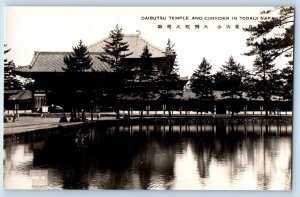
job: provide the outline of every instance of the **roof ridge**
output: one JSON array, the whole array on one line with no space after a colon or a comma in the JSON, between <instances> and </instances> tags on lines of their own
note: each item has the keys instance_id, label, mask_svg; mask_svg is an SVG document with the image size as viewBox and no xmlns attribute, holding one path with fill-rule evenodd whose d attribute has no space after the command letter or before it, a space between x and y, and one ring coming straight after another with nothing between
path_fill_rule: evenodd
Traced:
<instances>
[{"instance_id":1,"label":"roof ridge","mask_svg":"<svg viewBox=\"0 0 300 197\"><path fill-rule=\"evenodd\" d=\"M141 35L139 34L124 34L124 38L126 35L128 37L130 36L133 37L131 36L135 37L139 37Z\"/></svg>"},{"instance_id":2,"label":"roof ridge","mask_svg":"<svg viewBox=\"0 0 300 197\"><path fill-rule=\"evenodd\" d=\"M35 51L35 53L44 54L48 54L46 53L51 54L55 54L56 53L57 54L70 53L73 51Z\"/></svg>"},{"instance_id":3,"label":"roof ridge","mask_svg":"<svg viewBox=\"0 0 300 197\"><path fill-rule=\"evenodd\" d=\"M106 37L94 43L87 46L87 48L93 47L94 46L105 41L110 38L110 36L106 36ZM147 44L151 44L149 42L144 39L145 38L140 37L140 34L123 34L123 37L139 37L143 40L146 41ZM162 50L158 48L158 47L154 47L156 48L160 50Z\"/></svg>"},{"instance_id":4,"label":"roof ridge","mask_svg":"<svg viewBox=\"0 0 300 197\"><path fill-rule=\"evenodd\" d=\"M65 54L72 53L72 51L35 51L35 55L34 55L35 57L33 59L37 58L38 55L45 54ZM88 53L93 54L98 54L103 52L99 52L93 51Z\"/></svg>"},{"instance_id":5,"label":"roof ridge","mask_svg":"<svg viewBox=\"0 0 300 197\"><path fill-rule=\"evenodd\" d=\"M38 57L39 52L35 51L34 52L34 56L29 66L30 69L34 64L36 61Z\"/></svg>"}]
</instances>

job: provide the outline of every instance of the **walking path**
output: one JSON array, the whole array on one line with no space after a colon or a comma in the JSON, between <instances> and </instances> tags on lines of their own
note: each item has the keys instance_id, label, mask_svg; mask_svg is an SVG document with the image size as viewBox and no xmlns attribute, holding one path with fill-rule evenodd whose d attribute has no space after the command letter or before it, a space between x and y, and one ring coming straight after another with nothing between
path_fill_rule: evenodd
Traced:
<instances>
[{"instance_id":1,"label":"walking path","mask_svg":"<svg viewBox=\"0 0 300 197\"><path fill-rule=\"evenodd\" d=\"M83 124L82 122L60 123L59 122L60 118L51 118L31 117L24 117L20 116L14 123L10 119L8 123L4 123L4 135L14 134L27 132L44 129L56 128L60 126L65 126Z\"/></svg>"}]
</instances>

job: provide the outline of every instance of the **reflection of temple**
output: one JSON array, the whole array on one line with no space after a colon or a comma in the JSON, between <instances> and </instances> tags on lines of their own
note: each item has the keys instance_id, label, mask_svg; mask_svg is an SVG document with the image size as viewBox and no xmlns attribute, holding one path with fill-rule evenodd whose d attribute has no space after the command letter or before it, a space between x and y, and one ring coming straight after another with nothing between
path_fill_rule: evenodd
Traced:
<instances>
[{"instance_id":1,"label":"reflection of temple","mask_svg":"<svg viewBox=\"0 0 300 197\"><path fill-rule=\"evenodd\" d=\"M101 127L91 129L81 128L75 131L71 129L55 134L40 141L21 144L6 144L4 152L5 186L21 186L16 184L16 170L21 170L20 176L17 177L22 184L22 188L32 188L28 182L29 170L47 170L49 178L48 183L48 188L89 189L181 189L187 187L194 186L199 189L282 189L282 186L290 190L291 172L291 135L283 136L264 134L263 136L235 135L241 131L233 131L225 136L220 136L209 129L209 132L184 131L180 132L173 129L166 132L162 130L158 132L152 127L147 130L124 131L115 127L105 128ZM281 182L278 188L277 183ZM216 126L216 130L221 129ZM219 185L215 182L223 184Z\"/></svg>"},{"instance_id":2,"label":"reflection of temple","mask_svg":"<svg viewBox=\"0 0 300 197\"><path fill-rule=\"evenodd\" d=\"M87 131L82 130L76 133L68 135L62 135L54 136L45 140L43 149L34 149L33 167L44 166L50 169L55 169L59 174L59 178L63 188L74 188L78 189L82 188L107 189L155 189L152 181L156 180L155 185L164 188L171 187L171 183L174 178L174 168L176 153L181 152L183 146L178 140L179 135L170 133L164 136L160 133L152 132L148 134L145 132L134 132L133 134L103 128L93 130ZM84 143L74 140L80 136L85 138Z\"/></svg>"}]
</instances>

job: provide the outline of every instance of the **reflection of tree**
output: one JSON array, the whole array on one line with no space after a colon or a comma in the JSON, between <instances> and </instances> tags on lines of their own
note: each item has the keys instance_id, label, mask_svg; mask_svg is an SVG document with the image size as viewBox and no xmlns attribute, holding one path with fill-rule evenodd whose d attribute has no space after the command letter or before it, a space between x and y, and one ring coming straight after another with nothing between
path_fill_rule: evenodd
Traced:
<instances>
[{"instance_id":1,"label":"reflection of tree","mask_svg":"<svg viewBox=\"0 0 300 197\"><path fill-rule=\"evenodd\" d=\"M162 177L162 181L166 185L174 179L174 169L175 155L181 147L178 136L172 133L164 135L160 132L135 132L131 134L130 132L123 132L119 129L115 130L95 129L93 133L83 130L79 132L66 131L67 134L53 136L45 140L43 149L34 149L34 157L33 166L43 166L46 168L55 168L62 176L62 187L66 189L88 189L91 179L98 179L96 186L100 188L119 189L140 187L147 190L153 178ZM135 180L138 180L138 185Z\"/></svg>"},{"instance_id":2,"label":"reflection of tree","mask_svg":"<svg viewBox=\"0 0 300 197\"><path fill-rule=\"evenodd\" d=\"M136 167L139 174L141 187L143 189L149 188L152 181L151 178L158 178L160 175L165 189L170 189L172 180L174 179L174 166L176 153L182 149L181 144L178 137L173 133L166 133L165 137L161 132L152 132L149 137L148 141L145 145L144 150L140 152L134 160Z\"/></svg>"},{"instance_id":3,"label":"reflection of tree","mask_svg":"<svg viewBox=\"0 0 300 197\"><path fill-rule=\"evenodd\" d=\"M272 177L272 169L276 169L276 165L273 164L276 162L273 162L276 156L273 151L274 147L273 141L272 138L264 138L260 140L260 146L263 150L261 152L262 155L258 155L259 157L262 161L258 167L259 167L257 177L257 182L261 184L258 185L263 188L260 189L269 189L271 183Z\"/></svg>"},{"instance_id":4,"label":"reflection of tree","mask_svg":"<svg viewBox=\"0 0 300 197\"><path fill-rule=\"evenodd\" d=\"M212 154L213 154L212 145L214 141L214 136L212 135L207 135L203 134L199 136L196 137L200 137L195 141L195 152L197 156L198 167L200 178L207 178L209 175L209 168L211 164Z\"/></svg>"},{"instance_id":5,"label":"reflection of tree","mask_svg":"<svg viewBox=\"0 0 300 197\"><path fill-rule=\"evenodd\" d=\"M33 163L33 168L42 166L45 168L56 169L62 177L63 188L87 188L91 186L103 189L139 189L148 189L157 186L167 189L172 189L173 181L175 178L174 166L177 154L184 153L187 143L194 144L193 152L195 153L198 164L199 177L202 179L210 177L210 167L215 164L220 165L225 169L228 169L228 175L224 177L224 181L231 180L235 185L238 176L246 172L245 171L256 174L256 179L258 187L265 189L271 188L271 182L277 174L273 172L278 170L278 154L277 150L281 150L278 144L283 139L266 133L262 136L241 135L245 132L235 130L228 133L225 131L230 127L216 127L217 130L221 128L223 135L218 135L213 132L187 132L180 133L175 131L153 131L155 127L150 125L142 127L142 132L137 130L133 132L128 132L132 129L115 131L115 127L109 128L97 128L90 131L80 130L79 132L65 131L61 134L53 135L38 145L30 145L29 147L33 149L34 158ZM286 174L291 171L291 164L286 162L287 167ZM288 177L284 177L283 180L288 183ZM287 144L291 141L290 137L287 137ZM239 127L235 127L230 128L236 129Z\"/></svg>"},{"instance_id":6,"label":"reflection of tree","mask_svg":"<svg viewBox=\"0 0 300 197\"><path fill-rule=\"evenodd\" d=\"M73 138L67 135L60 136L55 136L48 138L45 142L43 149L34 149L34 155L33 166L43 166L46 168L56 168L62 175L63 189L87 189L89 185L86 174L88 167L87 161L85 156L87 151L84 146L79 146L75 139L76 133Z\"/></svg>"}]
</instances>

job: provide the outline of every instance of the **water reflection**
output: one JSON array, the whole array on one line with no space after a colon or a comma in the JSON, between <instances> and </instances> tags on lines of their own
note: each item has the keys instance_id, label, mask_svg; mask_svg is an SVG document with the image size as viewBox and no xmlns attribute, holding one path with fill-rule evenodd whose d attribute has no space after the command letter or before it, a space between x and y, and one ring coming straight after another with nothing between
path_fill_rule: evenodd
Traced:
<instances>
[{"instance_id":1,"label":"water reflection","mask_svg":"<svg viewBox=\"0 0 300 197\"><path fill-rule=\"evenodd\" d=\"M218 125L146 125L122 126L106 128L79 129L78 131L68 131L53 135L41 141L6 145L4 152L4 188L9 189L13 188L24 189L200 189L226 189L242 189L287 190L291 189L291 125L231 125L222 124ZM36 180L42 179L47 174L47 185L37 184ZM43 172L40 178L36 172ZM31 177L34 171L35 180Z\"/></svg>"}]
</instances>

